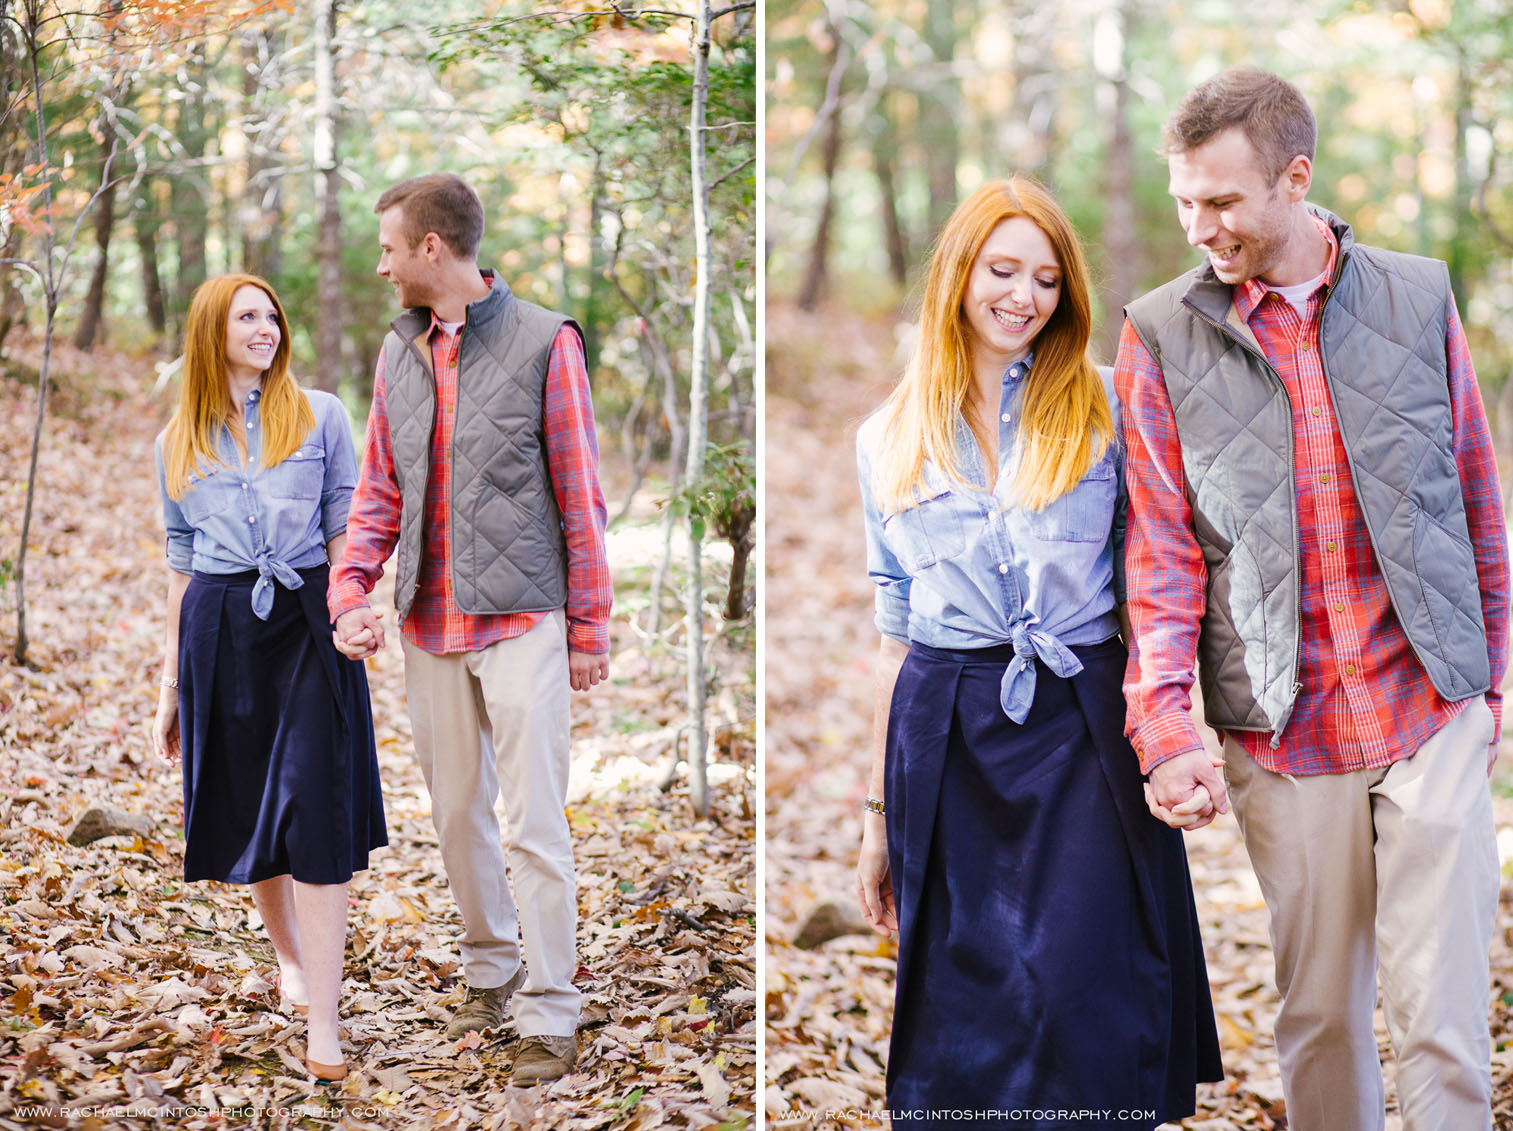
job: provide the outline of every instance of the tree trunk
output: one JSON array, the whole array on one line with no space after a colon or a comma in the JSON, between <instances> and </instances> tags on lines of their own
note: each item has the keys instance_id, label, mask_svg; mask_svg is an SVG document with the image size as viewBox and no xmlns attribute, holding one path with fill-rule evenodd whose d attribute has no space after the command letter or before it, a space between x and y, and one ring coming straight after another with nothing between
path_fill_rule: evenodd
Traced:
<instances>
[{"instance_id":1,"label":"tree trunk","mask_svg":"<svg viewBox=\"0 0 1513 1131\"><path fill-rule=\"evenodd\" d=\"M955 112L961 104L960 85L952 70L957 42L956 0L934 0L928 5L923 37L932 50L941 76L922 97L920 108L921 137L926 147L930 197L930 240L935 238L957 203L957 170L960 146Z\"/></svg>"},{"instance_id":2,"label":"tree trunk","mask_svg":"<svg viewBox=\"0 0 1513 1131\"><path fill-rule=\"evenodd\" d=\"M269 156L272 149L264 93L264 75L272 50L270 33L265 29L249 33L242 40L242 119L247 124L248 150L246 177L240 211L242 270L272 280L281 272L280 242L281 230L281 176L274 171L278 162Z\"/></svg>"},{"instance_id":3,"label":"tree trunk","mask_svg":"<svg viewBox=\"0 0 1513 1131\"><path fill-rule=\"evenodd\" d=\"M14 89L20 84L13 80L21 73L24 51L16 36L12 22L6 18L8 0L0 0L0 106L11 106ZM26 144L19 115L0 114L0 174L15 175L26 163ZM0 268L0 356L11 329L22 322L25 309L24 298L16 285L17 271ZM16 258L19 254L22 233L19 225L7 222L0 229L0 259Z\"/></svg>"},{"instance_id":4,"label":"tree trunk","mask_svg":"<svg viewBox=\"0 0 1513 1131\"><path fill-rule=\"evenodd\" d=\"M1127 47L1132 32L1133 4L1127 0L1117 9L1099 16L1095 30L1095 62L1102 80L1098 92L1099 109L1109 128L1104 175L1105 217L1102 240L1108 259L1104 290L1104 321L1093 345L1101 360L1112 363L1123 324L1123 307L1134 295L1138 252L1133 163L1133 143L1129 120L1130 95Z\"/></svg>"},{"instance_id":5,"label":"tree trunk","mask_svg":"<svg viewBox=\"0 0 1513 1131\"><path fill-rule=\"evenodd\" d=\"M901 289L907 284L909 262L907 244L897 205L897 190L895 174L898 152L897 137L884 93L879 102L876 113L876 127L873 134L872 155L875 174L879 185L884 242L887 249L891 277Z\"/></svg>"},{"instance_id":6,"label":"tree trunk","mask_svg":"<svg viewBox=\"0 0 1513 1131\"><path fill-rule=\"evenodd\" d=\"M150 181L144 179L141 194L137 202L133 225L140 259L143 297L149 325L160 340L167 335L166 301L159 268L158 233L160 225Z\"/></svg>"},{"instance_id":7,"label":"tree trunk","mask_svg":"<svg viewBox=\"0 0 1513 1131\"><path fill-rule=\"evenodd\" d=\"M114 222L116 190L111 162L115 149L113 126L107 113L100 115L102 171L102 188L95 204L94 228L97 256L73 341L74 348L84 351L92 350L97 338L104 340L101 331L108 270L108 257Z\"/></svg>"},{"instance_id":8,"label":"tree trunk","mask_svg":"<svg viewBox=\"0 0 1513 1131\"><path fill-rule=\"evenodd\" d=\"M316 84L314 157L315 161L317 209L319 218L316 330L316 382L324 391L336 393L342 377L342 348L343 308L341 281L341 234L339 200L340 181L337 150L339 99L335 88L334 55L338 0L316 0Z\"/></svg>"},{"instance_id":9,"label":"tree trunk","mask_svg":"<svg viewBox=\"0 0 1513 1131\"><path fill-rule=\"evenodd\" d=\"M690 157L693 230L696 264L690 373L689 434L685 484L698 484L703 477L707 424L708 357L710 286L708 187L706 171L705 115L708 96L711 6L708 0L699 0L693 46L694 77L690 129ZM708 814L706 688L703 649L703 596L702 551L703 517L690 516L688 547L689 584L687 598L687 684L690 725L688 752L692 806L699 818Z\"/></svg>"},{"instance_id":10,"label":"tree trunk","mask_svg":"<svg viewBox=\"0 0 1513 1131\"><path fill-rule=\"evenodd\" d=\"M179 261L173 308L176 325L187 311L190 299L207 276L206 257L209 197L203 165L208 139L205 92L208 71L205 45L199 42L191 50L186 66L186 79L180 104L176 133L186 167L171 178L170 207L175 230Z\"/></svg>"},{"instance_id":11,"label":"tree trunk","mask_svg":"<svg viewBox=\"0 0 1513 1131\"><path fill-rule=\"evenodd\" d=\"M828 252L835 207L835 177L840 149L840 106L837 98L826 100L831 110L824 127L822 152L824 196L805 274L797 299L799 309L813 312L828 290ZM830 36L830 46L827 56L828 69L834 80L841 69L843 46L839 29L833 20L826 25Z\"/></svg>"}]
</instances>

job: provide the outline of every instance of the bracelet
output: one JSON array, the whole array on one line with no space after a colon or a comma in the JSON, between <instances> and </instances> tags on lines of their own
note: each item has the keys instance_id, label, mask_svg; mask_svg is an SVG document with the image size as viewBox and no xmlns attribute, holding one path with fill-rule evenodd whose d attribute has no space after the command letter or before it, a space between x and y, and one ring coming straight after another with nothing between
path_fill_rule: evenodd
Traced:
<instances>
[{"instance_id":1,"label":"bracelet","mask_svg":"<svg viewBox=\"0 0 1513 1131\"><path fill-rule=\"evenodd\" d=\"M884 803L883 800L868 796L864 802L864 809L869 812L875 813L881 815L885 813Z\"/></svg>"},{"instance_id":2,"label":"bracelet","mask_svg":"<svg viewBox=\"0 0 1513 1131\"><path fill-rule=\"evenodd\" d=\"M172 689L179 689L179 680L175 677L163 676L160 680L161 686Z\"/></svg>"}]
</instances>

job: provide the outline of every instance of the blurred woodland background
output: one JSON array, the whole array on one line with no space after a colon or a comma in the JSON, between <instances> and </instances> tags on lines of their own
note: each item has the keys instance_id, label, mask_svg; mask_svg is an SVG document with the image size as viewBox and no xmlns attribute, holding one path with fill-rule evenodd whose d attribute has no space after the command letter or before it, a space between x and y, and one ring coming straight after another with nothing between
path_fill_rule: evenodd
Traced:
<instances>
[{"instance_id":1,"label":"blurred woodland background","mask_svg":"<svg viewBox=\"0 0 1513 1131\"><path fill-rule=\"evenodd\" d=\"M1026 170L1050 186L1076 222L1096 280L1094 357L1110 362L1125 302L1197 263L1177 224L1164 162L1156 155L1160 124L1185 90L1227 66L1246 62L1284 74L1304 91L1320 122L1311 200L1341 214L1361 241L1447 260L1509 484L1513 436L1513 5L1506 0L1357 0L1353 2L1072 0L1059 4L965 0L771 0L766 6L766 473L766 1064L764 1104L769 1126L811 1126L813 1111L850 1111L831 1125L879 1126L892 999L893 948L857 922L853 874L869 755L875 633L855 482L854 429L896 382L910 349L917 289L935 231L957 201L988 178ZM1199 1114L1183 1127L1213 1131L1286 1126L1271 1030L1276 1003L1264 905L1232 819L1187 838L1225 1051L1227 1082L1200 1092ZM1497 1126L1513 1128L1513 959L1502 931L1494 944L1493 1028ZM1509 746L1492 783L1504 861L1513 857L1513 746ZM1390 1090L1393 1068L1384 1028L1378 1027ZM1513 922L1504 885L1504 930Z\"/></svg>"}]
</instances>

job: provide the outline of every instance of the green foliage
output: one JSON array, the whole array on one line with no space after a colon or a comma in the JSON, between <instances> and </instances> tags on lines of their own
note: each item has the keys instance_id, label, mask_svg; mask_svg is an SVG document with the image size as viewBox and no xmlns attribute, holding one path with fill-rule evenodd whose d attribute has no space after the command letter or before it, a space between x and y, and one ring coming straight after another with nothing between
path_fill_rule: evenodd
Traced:
<instances>
[{"instance_id":1,"label":"green foliage","mask_svg":"<svg viewBox=\"0 0 1513 1131\"><path fill-rule=\"evenodd\" d=\"M745 542L750 536L755 516L755 465L751 450L743 444L711 445L706 449L703 474L698 480L684 484L662 503L675 514L688 519L696 537L703 539L707 527L711 527L718 536L734 545Z\"/></svg>"}]
</instances>

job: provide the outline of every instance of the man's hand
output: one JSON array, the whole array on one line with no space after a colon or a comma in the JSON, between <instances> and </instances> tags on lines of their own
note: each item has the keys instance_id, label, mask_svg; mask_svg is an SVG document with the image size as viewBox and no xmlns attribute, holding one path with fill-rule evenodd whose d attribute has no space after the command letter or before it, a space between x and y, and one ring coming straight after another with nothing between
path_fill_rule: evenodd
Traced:
<instances>
[{"instance_id":1,"label":"man's hand","mask_svg":"<svg viewBox=\"0 0 1513 1131\"><path fill-rule=\"evenodd\" d=\"M1152 814L1172 827L1192 831L1209 825L1218 815L1229 812L1227 792L1216 764L1203 750L1188 751L1157 766L1152 772L1146 787L1146 800Z\"/></svg>"},{"instance_id":2,"label":"man's hand","mask_svg":"<svg viewBox=\"0 0 1513 1131\"><path fill-rule=\"evenodd\" d=\"M1500 743L1494 742L1488 745L1487 758L1487 774L1490 779L1495 767L1498 756Z\"/></svg>"},{"instance_id":3,"label":"man's hand","mask_svg":"<svg viewBox=\"0 0 1513 1131\"><path fill-rule=\"evenodd\" d=\"M594 654L575 651L570 649L569 654L570 679L572 690L585 692L602 680L607 680L609 672L609 658L607 654Z\"/></svg>"},{"instance_id":4,"label":"man's hand","mask_svg":"<svg viewBox=\"0 0 1513 1131\"><path fill-rule=\"evenodd\" d=\"M335 623L332 641L339 652L351 659L360 660L373 655L385 645L385 635L380 617L368 605L344 612Z\"/></svg>"}]
</instances>

